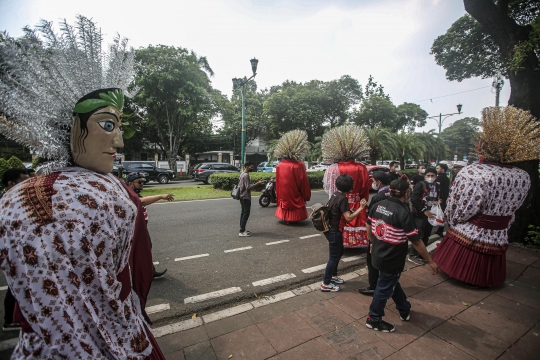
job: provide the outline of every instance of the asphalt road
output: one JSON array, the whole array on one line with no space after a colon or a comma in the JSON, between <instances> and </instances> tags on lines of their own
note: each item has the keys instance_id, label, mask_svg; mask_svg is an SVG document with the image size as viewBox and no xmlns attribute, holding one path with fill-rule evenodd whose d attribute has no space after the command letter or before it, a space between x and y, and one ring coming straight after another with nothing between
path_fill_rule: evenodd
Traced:
<instances>
[{"instance_id":1,"label":"asphalt road","mask_svg":"<svg viewBox=\"0 0 540 360\"><path fill-rule=\"evenodd\" d=\"M162 278L154 280L148 299L147 308L159 310L149 315L157 327L192 315L214 311L231 303L238 303L261 295L270 294L321 280L324 269L306 273L301 270L325 264L328 257L327 243L322 233L315 230L309 220L293 225L282 224L274 215L277 206L273 204L263 209L258 203L258 197L253 197L250 218L246 228L253 233L253 237L239 237L240 203L233 198L159 203L148 206L149 220L149 229L153 244L153 259L159 271L167 267L168 271ZM232 292L227 295L190 303L190 298L222 290ZM340 269L359 267L365 264L364 255L354 260L340 263ZM328 199L323 190L313 191L309 206L318 202L325 203ZM269 284L257 286L257 282L283 275L286 279ZM363 251L356 249L347 249L343 258L361 255ZM174 259L198 255L202 256L178 261ZM0 287L6 284L3 273L0 277ZM0 291L0 295L4 297L4 291ZM1 341L6 336L0 336Z\"/></svg>"}]
</instances>

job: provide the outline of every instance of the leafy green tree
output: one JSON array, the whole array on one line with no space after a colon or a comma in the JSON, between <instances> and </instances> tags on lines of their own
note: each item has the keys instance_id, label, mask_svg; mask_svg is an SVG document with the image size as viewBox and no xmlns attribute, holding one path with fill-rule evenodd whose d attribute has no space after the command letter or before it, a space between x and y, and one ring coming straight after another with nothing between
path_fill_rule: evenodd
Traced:
<instances>
[{"instance_id":1,"label":"leafy green tree","mask_svg":"<svg viewBox=\"0 0 540 360\"><path fill-rule=\"evenodd\" d=\"M370 162L372 165L376 165L376 161L384 153L382 152L386 150L387 153L391 153L396 152L396 144L391 132L381 127L373 128L363 128L369 140L369 144L370 150L369 154L370 158Z\"/></svg>"},{"instance_id":2,"label":"leafy green tree","mask_svg":"<svg viewBox=\"0 0 540 360\"><path fill-rule=\"evenodd\" d=\"M431 51L437 63L446 69L447 79L460 81L467 78L478 76L485 78L492 77L498 70L510 80L511 92L508 104L530 111L533 116L540 120L540 60L540 2L536 0L464 0L465 10L469 13L456 21L444 35L440 36L434 41ZM531 194L516 214L516 220L510 230L509 235L510 240L524 241L528 224L540 225L540 185L538 175L538 160L516 164L521 168L528 172L531 178Z\"/></svg>"},{"instance_id":3,"label":"leafy green tree","mask_svg":"<svg viewBox=\"0 0 540 360\"><path fill-rule=\"evenodd\" d=\"M448 155L449 150L442 139L433 129L427 132L417 133L417 136L424 145L424 149L420 157L416 159L422 159L424 163L428 163L432 161L445 159Z\"/></svg>"},{"instance_id":4,"label":"leafy green tree","mask_svg":"<svg viewBox=\"0 0 540 360\"><path fill-rule=\"evenodd\" d=\"M357 80L348 75L344 75L339 79L322 83L321 90L325 94L323 107L325 123L329 123L330 128L342 125L348 120L352 113L352 109L358 104L359 104L363 97L361 86Z\"/></svg>"},{"instance_id":5,"label":"leafy green tree","mask_svg":"<svg viewBox=\"0 0 540 360\"><path fill-rule=\"evenodd\" d=\"M392 101L385 97L377 95L373 95L363 101L353 121L359 126L372 129L380 127L394 130L397 116L397 110Z\"/></svg>"},{"instance_id":6,"label":"leafy green tree","mask_svg":"<svg viewBox=\"0 0 540 360\"><path fill-rule=\"evenodd\" d=\"M462 159L465 156L469 156L474 137L479 130L480 120L473 117L467 117L456 121L451 125L443 130L439 137L444 141L446 146L450 149L451 154L449 154L452 159L454 154L458 156L458 159Z\"/></svg>"},{"instance_id":7,"label":"leafy green tree","mask_svg":"<svg viewBox=\"0 0 540 360\"><path fill-rule=\"evenodd\" d=\"M421 157L421 156L425 150L425 144L421 140L417 133L402 131L398 133L393 133L391 136L393 140L394 145L390 152L399 160L401 169L405 169L405 160L408 158L413 158L417 159Z\"/></svg>"},{"instance_id":8,"label":"leafy green tree","mask_svg":"<svg viewBox=\"0 0 540 360\"><path fill-rule=\"evenodd\" d=\"M6 162L8 162L9 168L14 168L25 169L25 165L24 164L20 159L15 156L13 156Z\"/></svg>"},{"instance_id":9,"label":"leafy green tree","mask_svg":"<svg viewBox=\"0 0 540 360\"><path fill-rule=\"evenodd\" d=\"M214 93L210 83L210 76L214 75L206 58L198 55L183 48L160 45L154 46L150 45L146 48L142 48L136 51L136 72L135 85L141 88L134 101L139 114L145 118L148 127L152 126L155 133L156 142L162 151L166 153L170 168L176 172L176 159L179 152L202 133L208 133L212 130L210 120L217 111Z\"/></svg>"},{"instance_id":10,"label":"leafy green tree","mask_svg":"<svg viewBox=\"0 0 540 360\"><path fill-rule=\"evenodd\" d=\"M426 125L426 121L428 113L424 110L418 105L413 103L408 103L406 102L396 107L397 117L393 130L396 131L406 128L409 132L414 132L417 127L422 127Z\"/></svg>"}]
</instances>

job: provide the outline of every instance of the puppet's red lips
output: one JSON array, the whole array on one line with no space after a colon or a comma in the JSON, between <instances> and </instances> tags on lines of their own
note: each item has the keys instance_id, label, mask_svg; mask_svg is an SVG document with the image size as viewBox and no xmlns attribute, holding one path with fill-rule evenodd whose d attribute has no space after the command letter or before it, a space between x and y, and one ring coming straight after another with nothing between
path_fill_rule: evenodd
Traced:
<instances>
[{"instance_id":1,"label":"puppet's red lips","mask_svg":"<svg viewBox=\"0 0 540 360\"><path fill-rule=\"evenodd\" d=\"M111 156L111 157L116 158L116 153L111 153L107 152L105 153Z\"/></svg>"}]
</instances>

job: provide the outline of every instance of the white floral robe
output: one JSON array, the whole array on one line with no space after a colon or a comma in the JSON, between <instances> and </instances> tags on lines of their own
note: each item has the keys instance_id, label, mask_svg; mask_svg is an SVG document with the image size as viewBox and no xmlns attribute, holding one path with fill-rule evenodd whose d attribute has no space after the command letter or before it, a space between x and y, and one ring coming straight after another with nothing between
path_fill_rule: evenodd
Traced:
<instances>
[{"instance_id":1,"label":"white floral robe","mask_svg":"<svg viewBox=\"0 0 540 360\"><path fill-rule=\"evenodd\" d=\"M143 359L151 353L152 348L144 330L145 326L137 295L132 291L123 302L119 300L122 285L117 279L117 274L128 264L137 209L120 183L113 175L104 175L80 168L67 168L49 175L32 178L9 190L0 201L0 268L4 271L11 289L19 304L22 313L35 333L22 333L11 359Z\"/></svg>"},{"instance_id":2,"label":"white floral robe","mask_svg":"<svg viewBox=\"0 0 540 360\"><path fill-rule=\"evenodd\" d=\"M497 255L505 252L508 246L508 237L507 230L514 221L515 217L514 213L523 203L530 187L530 178L527 172L516 167L506 167L485 163L480 163L467 166L458 173L448 199L445 215L450 225L457 233L458 240L463 246L478 252ZM492 230L478 227L467 221L477 214L481 214L493 216L512 216L507 228L503 230Z\"/></svg>"}]
</instances>

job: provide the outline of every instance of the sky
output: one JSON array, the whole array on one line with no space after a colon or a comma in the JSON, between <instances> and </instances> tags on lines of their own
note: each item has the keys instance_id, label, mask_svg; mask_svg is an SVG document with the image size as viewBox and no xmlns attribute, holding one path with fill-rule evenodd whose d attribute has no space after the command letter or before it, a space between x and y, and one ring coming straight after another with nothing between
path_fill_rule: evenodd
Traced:
<instances>
[{"instance_id":1,"label":"sky","mask_svg":"<svg viewBox=\"0 0 540 360\"><path fill-rule=\"evenodd\" d=\"M55 0L0 0L0 30L16 37L22 35L22 28L27 25L33 27L42 19L53 22L58 27L59 20L64 19L73 24L77 14L92 18L102 30L107 44L118 33L123 37L127 37L134 48L160 44L187 48L202 56L206 56L215 74L212 80L213 87L230 96L232 92L232 77L252 76L250 61L255 56L259 61L256 79L259 89L278 85L287 80L302 82L316 80L329 81L349 74L364 86L371 74L385 89L396 106L405 102L417 103L432 116L457 112L456 104L462 104L462 114L449 117L443 122L443 129L462 117L480 117L482 108L495 105L495 96L491 88L492 79L473 78L459 82L446 80L444 69L436 64L430 49L435 38L445 33L452 23L465 14L463 2L455 0L198 0L107 1ZM501 90L501 105L506 105L510 94L509 82ZM427 125L417 131L427 131L437 128L437 121L428 119Z\"/></svg>"}]
</instances>

